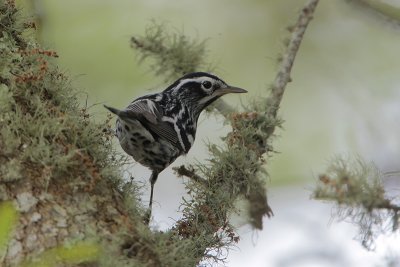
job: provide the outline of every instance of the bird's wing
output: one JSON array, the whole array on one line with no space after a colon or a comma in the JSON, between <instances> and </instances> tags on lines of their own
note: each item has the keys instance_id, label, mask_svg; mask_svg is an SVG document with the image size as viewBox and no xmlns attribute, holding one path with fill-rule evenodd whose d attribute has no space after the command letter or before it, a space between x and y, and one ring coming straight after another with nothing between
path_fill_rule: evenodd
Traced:
<instances>
[{"instance_id":1,"label":"bird's wing","mask_svg":"<svg viewBox=\"0 0 400 267\"><path fill-rule=\"evenodd\" d=\"M161 119L163 115L162 109L154 101L147 99L141 99L133 102L124 110L126 114L128 117L132 117L136 119L141 119L139 118L144 117L145 119L153 124L157 124Z\"/></svg>"},{"instance_id":2,"label":"bird's wing","mask_svg":"<svg viewBox=\"0 0 400 267\"><path fill-rule=\"evenodd\" d=\"M154 135L158 136L163 139L168 141L181 150L185 150L183 146L179 140L178 134L175 130L173 124L162 120L163 116L163 111L161 107L155 102L151 100L147 99L141 99L133 102L119 115L121 119L125 120L129 120L129 118L133 118L138 120Z\"/></svg>"}]
</instances>

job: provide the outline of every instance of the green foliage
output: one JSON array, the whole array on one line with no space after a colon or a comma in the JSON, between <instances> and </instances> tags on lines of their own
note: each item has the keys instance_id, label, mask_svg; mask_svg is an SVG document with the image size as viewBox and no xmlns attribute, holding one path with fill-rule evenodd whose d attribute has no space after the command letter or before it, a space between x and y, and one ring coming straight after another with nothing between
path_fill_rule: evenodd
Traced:
<instances>
[{"instance_id":1,"label":"green foliage","mask_svg":"<svg viewBox=\"0 0 400 267\"><path fill-rule=\"evenodd\" d=\"M336 158L328 168L325 174L320 175L319 180L313 194L314 199L334 201L337 205L337 215L340 220L350 219L359 226L360 230L359 238L365 247L370 248L373 244L374 238L379 234L389 231L398 231L400 206L393 204L391 199L387 197L382 180L382 173L372 164L367 164L360 159L353 160L341 158ZM392 221L391 228L388 228L389 219Z\"/></svg>"}]
</instances>

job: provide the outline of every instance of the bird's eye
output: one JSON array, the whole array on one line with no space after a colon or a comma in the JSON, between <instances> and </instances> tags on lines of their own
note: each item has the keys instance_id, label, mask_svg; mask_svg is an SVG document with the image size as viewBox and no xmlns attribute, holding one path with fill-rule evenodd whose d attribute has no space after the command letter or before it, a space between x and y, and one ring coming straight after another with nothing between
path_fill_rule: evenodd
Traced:
<instances>
[{"instance_id":1,"label":"bird's eye","mask_svg":"<svg viewBox=\"0 0 400 267\"><path fill-rule=\"evenodd\" d=\"M212 83L209 81L204 81L202 84L205 89L210 89L212 87Z\"/></svg>"}]
</instances>

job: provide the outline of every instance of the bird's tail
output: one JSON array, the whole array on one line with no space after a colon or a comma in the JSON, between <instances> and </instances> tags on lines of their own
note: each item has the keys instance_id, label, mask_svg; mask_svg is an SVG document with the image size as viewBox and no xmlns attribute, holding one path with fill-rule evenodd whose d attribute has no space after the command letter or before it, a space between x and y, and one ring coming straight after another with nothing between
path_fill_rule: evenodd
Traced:
<instances>
[{"instance_id":1,"label":"bird's tail","mask_svg":"<svg viewBox=\"0 0 400 267\"><path fill-rule=\"evenodd\" d=\"M121 110L111 107L105 105L103 106L111 112L115 114L120 117L120 116L122 112Z\"/></svg>"},{"instance_id":2,"label":"bird's tail","mask_svg":"<svg viewBox=\"0 0 400 267\"><path fill-rule=\"evenodd\" d=\"M135 119L135 113L126 111L127 110L121 110L111 107L104 105L105 108L116 115L121 119L125 121L128 121L132 119Z\"/></svg>"}]
</instances>

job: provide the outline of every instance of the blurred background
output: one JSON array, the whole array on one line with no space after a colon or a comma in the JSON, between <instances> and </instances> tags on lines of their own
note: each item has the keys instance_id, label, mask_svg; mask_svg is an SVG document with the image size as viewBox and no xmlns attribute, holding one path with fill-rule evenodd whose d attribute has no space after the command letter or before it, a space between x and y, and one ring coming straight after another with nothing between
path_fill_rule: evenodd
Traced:
<instances>
[{"instance_id":1,"label":"blurred background","mask_svg":"<svg viewBox=\"0 0 400 267\"><path fill-rule=\"evenodd\" d=\"M280 266L399 266L389 260L400 256L400 238L395 236L379 237L375 251L367 251L353 238L357 233L356 226L331 221L332 205L309 199L318 175L335 155L360 155L368 161L373 161L385 172L399 171L400 141L400 25L346 1L321 1L305 36L292 73L293 82L287 87L280 112L285 121L283 130L279 130L274 147L279 153L268 159L269 185L269 202L275 213L272 219L264 219L264 231L254 232L237 219L241 240L236 248L227 255L227 266ZM207 39L207 61L217 68L215 73L230 84L245 88L250 92L245 96L228 96L224 99L237 106L259 96L264 96L275 75L277 59L284 48L283 41L290 35L285 28L295 22L298 10L306 1L292 0L269 1L253 0L244 1L232 0L175 1L157 0L68 0L19 0L29 15L35 13L40 20L39 38L46 47L56 50L59 56L57 65L72 77L72 82L81 92L80 97L83 104L88 103L96 119L103 120L107 113L102 104L123 108L137 96L164 89L167 85L164 80L153 76L147 63L139 65L137 55L129 46L130 36L143 34L146 26L153 19L198 40ZM176 178L170 168L161 174L155 188L155 197L153 227L157 229L168 229L179 217L179 203L186 193L181 178ZM187 156L176 161L173 165L201 161L207 158L206 142L221 143L220 139L228 130L220 118L202 114L195 145ZM147 205L150 172L132 161L132 167L127 171L143 184L143 202ZM400 0L375 0L374 4L381 5L400 18ZM392 187L399 196L399 177L392 177Z\"/></svg>"}]
</instances>

